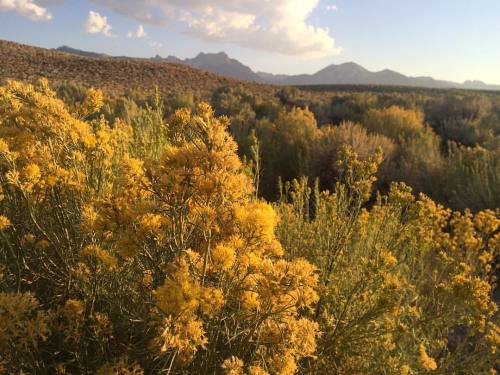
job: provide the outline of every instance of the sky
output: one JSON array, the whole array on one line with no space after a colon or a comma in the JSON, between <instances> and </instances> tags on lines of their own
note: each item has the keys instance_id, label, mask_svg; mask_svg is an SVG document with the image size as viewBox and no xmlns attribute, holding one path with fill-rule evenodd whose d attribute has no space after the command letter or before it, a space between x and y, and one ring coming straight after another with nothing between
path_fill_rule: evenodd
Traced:
<instances>
[{"instance_id":1,"label":"sky","mask_svg":"<svg viewBox=\"0 0 500 375\"><path fill-rule=\"evenodd\" d=\"M492 84L500 84L500 0L0 0L0 39L48 48L68 45L74 48L116 55L143 57L174 55L181 58L193 57L200 52L225 52L257 71L287 74L313 73L328 65L353 61L372 71L390 69L412 76L425 76L454 81L479 80Z\"/></svg>"}]
</instances>

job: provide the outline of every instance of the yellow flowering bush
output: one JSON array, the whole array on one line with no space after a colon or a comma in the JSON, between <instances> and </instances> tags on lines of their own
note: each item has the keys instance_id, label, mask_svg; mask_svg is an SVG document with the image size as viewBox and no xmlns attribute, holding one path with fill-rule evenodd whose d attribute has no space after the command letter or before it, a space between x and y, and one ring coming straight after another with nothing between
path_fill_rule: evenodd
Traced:
<instances>
[{"instance_id":1,"label":"yellow flowering bush","mask_svg":"<svg viewBox=\"0 0 500 375\"><path fill-rule=\"evenodd\" d=\"M374 202L369 202L373 176L380 158L376 157L360 162L351 151L345 150L346 174L332 193L310 189L305 181L284 186L282 199L278 206L281 218L278 235L288 257L305 257L320 270L319 302L312 311L321 331L315 360L308 360L308 372L324 374L380 373L389 374L419 374L431 371L444 374L485 373L495 365L497 345L494 338L497 331L497 306L493 299L496 265L499 253L498 236L500 211L484 211L473 215L469 212L453 213L424 196L415 198L410 189L402 184L394 184L386 195L379 195Z\"/></svg>"},{"instance_id":2,"label":"yellow flowering bush","mask_svg":"<svg viewBox=\"0 0 500 375\"><path fill-rule=\"evenodd\" d=\"M97 267L107 270L115 267L114 258L79 230L85 206L111 188L115 166L126 148L131 129L119 121L111 124L96 116L91 120L86 119L99 109L102 103L102 93L90 89L83 102L70 111L49 87L47 82L43 80L36 86L10 81L0 89L0 182L2 197L0 203L2 263L4 275L0 283L3 293L14 293L11 298L22 298L29 294L34 302L33 313L39 314L38 321L43 321L46 327L28 362L21 356L17 359L2 358L7 372L53 371L50 368L65 368L65 361L74 363L67 371L82 371L87 365L78 352L82 350L80 343L89 339L86 332L96 315L95 308L88 302L96 292ZM61 350L72 355L61 355L60 362L49 364L38 354ZM26 327L36 331L36 322L26 321ZM103 347L98 347L97 353L84 349L92 357L102 352ZM13 348L20 338L12 337ZM82 358L75 362L74 357Z\"/></svg>"},{"instance_id":3,"label":"yellow flowering bush","mask_svg":"<svg viewBox=\"0 0 500 375\"><path fill-rule=\"evenodd\" d=\"M296 367L296 360L313 354L317 327L312 321L308 326L300 316L318 300L314 287L317 281L314 268L305 261L288 262L281 259L282 250L274 235L277 217L272 207L265 203L251 200L252 186L236 154L236 145L226 131L228 119L214 117L210 107L202 103L194 113L180 109L169 119L171 140L160 158L143 162L126 158L116 181L116 189L106 198L96 203L93 209L97 214L91 232L122 257L125 267L140 267L143 272L153 265L150 315L157 325L157 335L151 338L150 348L159 361L172 370L179 368L202 368L206 371L218 370L231 353L237 353L245 367L265 365L276 373L287 373L286 366ZM273 359L279 353L286 355L286 363L274 363ZM275 338L271 341L257 339L267 334ZM288 340L300 330L299 339ZM248 303L251 294L253 301Z\"/></svg>"},{"instance_id":4,"label":"yellow flowering bush","mask_svg":"<svg viewBox=\"0 0 500 375\"><path fill-rule=\"evenodd\" d=\"M43 310L35 297L29 293L12 293L0 292L0 369L2 373L14 368L29 370L38 366L38 361L43 361L39 354L38 356L37 350L40 344L48 338L50 334L51 313Z\"/></svg>"},{"instance_id":5,"label":"yellow flowering bush","mask_svg":"<svg viewBox=\"0 0 500 375\"><path fill-rule=\"evenodd\" d=\"M293 374L300 370L302 358L313 357L319 326L307 316L318 299L316 269L305 260L284 261L283 250L274 233L279 218L270 204L254 199L252 183L236 153L236 145L227 132L228 119L215 117L210 106L201 103L195 111L179 110L165 123L158 121L164 137L153 142L140 138L152 135L134 124L128 126L118 120L110 124L97 114L103 102L102 93L90 89L81 103L74 103L70 110L43 81L37 87L12 81L0 89L0 221L2 278L0 282L0 317L2 321L2 340L7 346L2 352L0 362L5 372L102 373L215 373L225 371L227 360L237 357L242 371L254 374Z\"/></svg>"},{"instance_id":6,"label":"yellow flowering bush","mask_svg":"<svg viewBox=\"0 0 500 375\"><path fill-rule=\"evenodd\" d=\"M80 101L66 106L44 80L35 86L12 81L0 88L0 373L113 374L242 374L249 375L336 374L462 374L493 372L499 343L496 306L492 296L495 287L500 239L498 211L454 213L423 196L416 198L408 187L397 183L384 195L373 196L374 177L383 158L380 152L360 160L351 149L344 149L336 169L341 179L332 193L309 189L307 179L282 185L282 200L274 206L258 198L248 168L238 159L236 144L227 131L229 118L215 116L209 104L199 104L195 109L180 109L166 119L159 94L129 125L118 119L108 122L102 115L103 93L90 88Z\"/></svg>"}]
</instances>

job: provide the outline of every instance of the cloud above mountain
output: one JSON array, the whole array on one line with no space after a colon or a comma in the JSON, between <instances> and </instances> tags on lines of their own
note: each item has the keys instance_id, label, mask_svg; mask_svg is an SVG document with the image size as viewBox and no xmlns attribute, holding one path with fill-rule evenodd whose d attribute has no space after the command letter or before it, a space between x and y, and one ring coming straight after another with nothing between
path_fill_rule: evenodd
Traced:
<instances>
[{"instance_id":1,"label":"cloud above mountain","mask_svg":"<svg viewBox=\"0 0 500 375\"><path fill-rule=\"evenodd\" d=\"M139 25L136 31L130 31L127 33L127 37L130 38L143 38L147 35L144 29L143 25Z\"/></svg>"},{"instance_id":2,"label":"cloud above mountain","mask_svg":"<svg viewBox=\"0 0 500 375\"><path fill-rule=\"evenodd\" d=\"M299 55L309 57L318 57L334 55L340 52L328 29L316 26L308 22L308 18L318 6L320 0L276 0L270 1L254 0L91 0L97 4L108 7L119 13L141 22L161 26L171 25L179 21L184 32L207 41L232 43L244 47L290 55Z\"/></svg>"},{"instance_id":3,"label":"cloud above mountain","mask_svg":"<svg viewBox=\"0 0 500 375\"><path fill-rule=\"evenodd\" d=\"M48 21L52 19L52 16L48 10L44 7L42 2L38 2L31 0L0 0L0 12L15 12L23 16L35 21Z\"/></svg>"},{"instance_id":4,"label":"cloud above mountain","mask_svg":"<svg viewBox=\"0 0 500 375\"><path fill-rule=\"evenodd\" d=\"M108 22L107 17L99 14L98 12L90 11L87 19L84 25L84 29L87 33L91 33L93 34L97 33L101 33L108 37L112 37L114 36L111 32L112 27Z\"/></svg>"}]
</instances>

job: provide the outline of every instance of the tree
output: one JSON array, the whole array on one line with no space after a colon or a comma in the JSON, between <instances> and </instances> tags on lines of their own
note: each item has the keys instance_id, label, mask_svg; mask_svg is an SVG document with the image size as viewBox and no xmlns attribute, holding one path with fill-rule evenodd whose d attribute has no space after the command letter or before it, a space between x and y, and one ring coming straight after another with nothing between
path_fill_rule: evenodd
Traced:
<instances>
[{"instance_id":1,"label":"tree","mask_svg":"<svg viewBox=\"0 0 500 375\"><path fill-rule=\"evenodd\" d=\"M379 110L375 109L369 110L362 123L370 132L381 134L386 136L395 141L398 141L402 138L407 139L424 130L424 117L421 112L413 110L406 110L396 106L391 106L391 107Z\"/></svg>"},{"instance_id":2,"label":"tree","mask_svg":"<svg viewBox=\"0 0 500 375\"><path fill-rule=\"evenodd\" d=\"M313 114L308 109L294 108L289 111L283 109L274 122L264 119L257 123L256 132L262 144L262 154L263 166L262 170L263 186L263 195L268 198L276 197L276 188L278 179L289 180L303 176L311 176L313 161L316 155L315 147L319 136L319 130Z\"/></svg>"},{"instance_id":3,"label":"tree","mask_svg":"<svg viewBox=\"0 0 500 375\"><path fill-rule=\"evenodd\" d=\"M337 126L325 126L319 129L321 133L316 150L315 159L315 173L319 178L320 186L324 189L333 189L340 175L338 168L338 163L343 154L342 151L345 146L349 146L358 155L360 159L365 160L369 158L379 149L382 151L384 160L377 172L379 185L380 186L388 185L393 175L392 168L394 168L394 159L397 153L397 146L393 141L382 135L368 133L366 129L356 123L348 122L344 122Z\"/></svg>"}]
</instances>

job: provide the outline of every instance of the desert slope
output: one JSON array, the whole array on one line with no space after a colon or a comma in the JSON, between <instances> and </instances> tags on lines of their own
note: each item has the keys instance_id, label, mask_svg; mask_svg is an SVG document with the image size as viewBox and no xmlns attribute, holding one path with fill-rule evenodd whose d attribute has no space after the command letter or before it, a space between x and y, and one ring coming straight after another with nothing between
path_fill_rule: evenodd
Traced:
<instances>
[{"instance_id":1,"label":"desert slope","mask_svg":"<svg viewBox=\"0 0 500 375\"><path fill-rule=\"evenodd\" d=\"M240 84L254 90L265 92L275 90L272 86L240 81L235 79L197 69L184 65L153 61L142 59L120 58L98 58L82 56L0 40L0 81L11 79L34 81L42 77L48 78L52 83L74 82L88 86L92 86L115 91L122 92L128 89L149 90L156 85L164 92L192 91L205 95L222 86Z\"/></svg>"}]
</instances>

